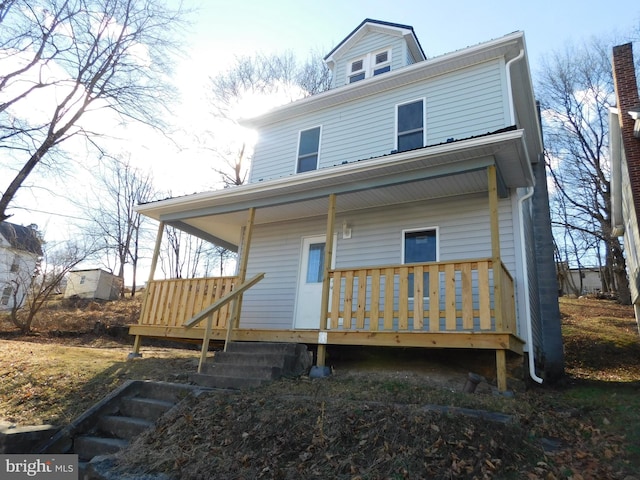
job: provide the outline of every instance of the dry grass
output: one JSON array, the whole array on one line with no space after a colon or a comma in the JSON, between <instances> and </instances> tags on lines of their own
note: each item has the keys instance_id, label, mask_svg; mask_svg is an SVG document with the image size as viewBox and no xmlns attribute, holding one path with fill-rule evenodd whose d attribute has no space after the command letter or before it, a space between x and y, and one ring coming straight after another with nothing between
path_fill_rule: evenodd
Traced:
<instances>
[{"instance_id":1,"label":"dry grass","mask_svg":"<svg viewBox=\"0 0 640 480\"><path fill-rule=\"evenodd\" d=\"M460 393L463 381L450 358L446 360L451 375L444 377L440 364L412 361L398 357L399 364L382 369L378 365L336 361L336 375L323 380L286 380L238 395L215 395L196 399L140 439L121 461L124 469L164 471L179 478L480 478L574 479L601 478L622 479L640 468L640 344L631 308L600 300L561 299L568 382L561 388L536 388L516 394L516 401L486 394L466 395ZM27 338L14 337L8 324L0 322L0 419L22 424L46 422L65 423L128 378L182 381L196 368L197 350L143 346L143 359L126 362L132 339L94 333L96 321L100 332L115 330L137 316L138 301L70 306L53 302L38 321L36 334ZM431 404L487 410L513 415L514 423L508 427L482 420L423 410ZM542 452L540 440L553 444L553 451ZM65 334L69 328L81 334Z\"/></svg>"}]
</instances>

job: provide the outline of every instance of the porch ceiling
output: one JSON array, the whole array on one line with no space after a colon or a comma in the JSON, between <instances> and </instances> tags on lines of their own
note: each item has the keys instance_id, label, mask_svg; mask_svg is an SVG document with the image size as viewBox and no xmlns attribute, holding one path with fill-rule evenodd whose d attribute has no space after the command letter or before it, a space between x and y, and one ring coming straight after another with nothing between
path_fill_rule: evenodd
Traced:
<instances>
[{"instance_id":1,"label":"porch ceiling","mask_svg":"<svg viewBox=\"0 0 640 480\"><path fill-rule=\"evenodd\" d=\"M505 188L524 187L532 184L531 171L524 146L524 132L512 131L387 156L333 167L275 180L255 183L220 191L208 192L160 201L139 206L137 210L146 215L233 250L240 242L240 227L246 223L248 208L256 207L255 224L262 224L327 214L329 193L337 194L337 213L450 196L487 191L487 166L496 164Z\"/></svg>"}]
</instances>

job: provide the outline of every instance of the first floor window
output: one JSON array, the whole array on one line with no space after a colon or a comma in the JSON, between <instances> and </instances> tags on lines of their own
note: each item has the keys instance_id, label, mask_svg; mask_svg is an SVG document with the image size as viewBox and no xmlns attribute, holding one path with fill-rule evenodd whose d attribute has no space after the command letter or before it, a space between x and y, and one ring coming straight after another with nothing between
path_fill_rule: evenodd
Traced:
<instances>
[{"instance_id":1,"label":"first floor window","mask_svg":"<svg viewBox=\"0 0 640 480\"><path fill-rule=\"evenodd\" d=\"M397 150L400 152L420 148L424 146L424 103L422 99L414 102L403 104L397 106Z\"/></svg>"},{"instance_id":2,"label":"first floor window","mask_svg":"<svg viewBox=\"0 0 640 480\"><path fill-rule=\"evenodd\" d=\"M315 170L317 169L319 153L320 133L322 127L317 127L306 130L300 132L299 141L297 167L297 173L300 173Z\"/></svg>"},{"instance_id":3,"label":"first floor window","mask_svg":"<svg viewBox=\"0 0 640 480\"><path fill-rule=\"evenodd\" d=\"M435 229L414 230L404 231L403 236L403 263L420 263L437 261L437 230ZM424 290L423 294L424 298L428 296L429 278L429 273L424 273L423 285ZM414 279L413 274L409 274L409 296L413 298L414 292Z\"/></svg>"}]
</instances>

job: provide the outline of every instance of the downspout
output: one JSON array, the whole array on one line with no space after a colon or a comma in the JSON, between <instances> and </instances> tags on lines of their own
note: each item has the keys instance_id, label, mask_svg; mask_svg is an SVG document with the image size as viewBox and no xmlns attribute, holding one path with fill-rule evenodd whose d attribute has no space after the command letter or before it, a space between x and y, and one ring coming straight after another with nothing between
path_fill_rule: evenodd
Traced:
<instances>
[{"instance_id":1,"label":"downspout","mask_svg":"<svg viewBox=\"0 0 640 480\"><path fill-rule=\"evenodd\" d=\"M524 219L523 221L524 202L533 196L535 186L528 187L527 191L518 201L521 254L523 266L523 272L525 300L525 315L527 327L527 342L529 346L529 351L528 360L530 377L539 384L543 383L543 379L536 374L535 369L535 365L531 311L528 271L528 260L525 242ZM512 124L516 123L512 90L511 69L511 65L524 57L524 49L520 49L519 54L506 63L506 77L510 119Z\"/></svg>"},{"instance_id":2,"label":"downspout","mask_svg":"<svg viewBox=\"0 0 640 480\"><path fill-rule=\"evenodd\" d=\"M519 218L519 224L521 240L521 257L523 261L523 272L525 300L525 315L527 327L527 342L529 346L529 351L528 360L530 377L539 384L543 383L543 379L536 374L535 369L535 364L531 312L528 270L528 260L525 242L524 219L523 221L524 202L533 196L534 192L534 187L527 187L527 193L518 200Z\"/></svg>"},{"instance_id":3,"label":"downspout","mask_svg":"<svg viewBox=\"0 0 640 480\"><path fill-rule=\"evenodd\" d=\"M509 111L511 123L513 126L516 122L515 117L515 111L514 107L512 90L511 71L511 65L515 62L522 59L524 56L524 49L521 49L519 54L515 57L510 60L506 63L506 68L507 76L506 74L507 87L507 91L509 103Z\"/></svg>"}]
</instances>

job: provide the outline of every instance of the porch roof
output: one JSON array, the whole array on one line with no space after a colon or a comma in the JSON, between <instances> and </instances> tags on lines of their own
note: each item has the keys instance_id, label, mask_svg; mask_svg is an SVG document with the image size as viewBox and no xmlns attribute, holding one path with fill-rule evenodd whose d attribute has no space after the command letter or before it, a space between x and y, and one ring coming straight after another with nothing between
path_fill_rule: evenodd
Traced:
<instances>
[{"instance_id":1,"label":"porch roof","mask_svg":"<svg viewBox=\"0 0 640 480\"><path fill-rule=\"evenodd\" d=\"M337 193L337 212L349 211L456 195L488 191L486 167L496 164L503 193L509 188L533 186L533 176L525 143L525 135L522 129L503 132L331 167L277 179L153 202L138 206L136 210L145 215L207 240L235 251L240 241L241 227L245 224L249 207L257 208L255 223L261 224L327 214L328 194Z\"/></svg>"}]
</instances>

